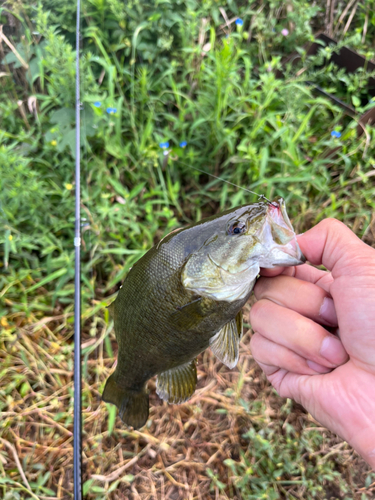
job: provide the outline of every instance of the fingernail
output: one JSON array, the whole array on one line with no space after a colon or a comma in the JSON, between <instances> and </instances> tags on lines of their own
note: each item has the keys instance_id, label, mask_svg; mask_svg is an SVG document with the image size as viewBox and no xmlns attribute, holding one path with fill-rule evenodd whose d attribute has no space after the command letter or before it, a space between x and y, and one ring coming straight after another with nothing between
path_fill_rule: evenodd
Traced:
<instances>
[{"instance_id":1,"label":"fingernail","mask_svg":"<svg viewBox=\"0 0 375 500\"><path fill-rule=\"evenodd\" d=\"M309 360L306 360L306 363L310 368L319 373L326 373L332 370L329 368L314 362Z\"/></svg>"},{"instance_id":2,"label":"fingernail","mask_svg":"<svg viewBox=\"0 0 375 500\"><path fill-rule=\"evenodd\" d=\"M331 324L332 326L336 326L338 324L337 317L333 300L329 297L325 297L322 304L320 309L319 314L324 321Z\"/></svg>"},{"instance_id":3,"label":"fingernail","mask_svg":"<svg viewBox=\"0 0 375 500\"><path fill-rule=\"evenodd\" d=\"M348 356L344 348L339 339L332 336L326 336L323 341L321 345L320 354L323 357L328 361L333 364L338 365L343 364L347 360Z\"/></svg>"}]
</instances>

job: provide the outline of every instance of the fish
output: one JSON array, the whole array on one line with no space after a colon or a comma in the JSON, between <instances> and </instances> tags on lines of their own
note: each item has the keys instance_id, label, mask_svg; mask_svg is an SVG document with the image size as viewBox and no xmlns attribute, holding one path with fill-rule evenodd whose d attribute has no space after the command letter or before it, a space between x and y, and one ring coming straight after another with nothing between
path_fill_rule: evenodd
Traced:
<instances>
[{"instance_id":1,"label":"fish","mask_svg":"<svg viewBox=\"0 0 375 500\"><path fill-rule=\"evenodd\" d=\"M162 239L134 264L125 279L114 302L110 306L118 348L117 366L106 382L102 396L103 401L117 406L121 421L137 430L145 425L149 416L149 395L147 389L147 381L156 375L156 392L160 398L171 404L179 404L188 400L194 393L197 381L197 356L209 347L221 362L231 369L235 367L239 358L239 345L243 328L242 308L248 301L261 268L270 269L277 266L294 266L302 264L306 261L298 245L294 230L287 214L284 199L273 202L261 200L255 203L233 208L174 231Z\"/></svg>"}]
</instances>

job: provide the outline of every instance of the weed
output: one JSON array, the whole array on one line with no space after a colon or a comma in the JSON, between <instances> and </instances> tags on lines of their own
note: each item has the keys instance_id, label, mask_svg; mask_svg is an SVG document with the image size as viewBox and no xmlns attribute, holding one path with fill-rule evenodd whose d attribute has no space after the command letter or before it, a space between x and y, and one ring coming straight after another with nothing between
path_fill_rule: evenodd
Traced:
<instances>
[{"instance_id":1,"label":"weed","mask_svg":"<svg viewBox=\"0 0 375 500\"><path fill-rule=\"evenodd\" d=\"M131 431L120 425L114 409L100 403L103 383L113 368L115 345L113 325L105 308L132 265L158 240L174 228L257 198L202 171L272 198L283 196L298 233L327 217L337 217L368 243L374 244L374 129L367 125L364 135L357 136L357 122L329 100L315 96L307 82L313 80L362 113L373 107L366 84L371 72L361 70L349 76L331 65L320 67L332 49L326 47L311 59L305 50L319 27L369 58L373 57L374 15L371 1L318 3L267 0L222 2L189 0L170 2L102 0L88 0L83 3L82 40L82 200L83 410L84 492L87 499L157 497L241 499L262 498L362 498L373 491L373 477L345 443L316 426L304 411L275 397L249 354L247 335L241 347L240 373L227 371L207 352L199 360L199 390L189 403L176 407L157 404L153 380L150 385L153 402L150 420L143 431ZM5 24L0 49L0 227L1 263L0 287L1 427L0 456L0 495L4 498L71 498L72 470L72 346L74 252L74 60L74 4L53 0L44 0L37 5L13 0L0 8L1 24ZM285 79L276 77L286 58L297 51L303 67L287 65Z\"/></svg>"}]
</instances>

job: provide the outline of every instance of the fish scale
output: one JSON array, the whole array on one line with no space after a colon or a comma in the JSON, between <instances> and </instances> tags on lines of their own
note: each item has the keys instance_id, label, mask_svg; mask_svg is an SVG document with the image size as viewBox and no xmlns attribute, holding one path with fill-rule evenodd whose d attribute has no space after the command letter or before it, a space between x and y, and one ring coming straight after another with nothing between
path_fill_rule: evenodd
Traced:
<instances>
[{"instance_id":1,"label":"fish scale","mask_svg":"<svg viewBox=\"0 0 375 500\"><path fill-rule=\"evenodd\" d=\"M183 402L194 393L196 381L195 357L209 346L218 357L231 368L238 362L238 345L242 332L242 308L249 298L260 267L272 267L276 265L300 265L304 260L296 242L296 238L286 214L284 202L280 199L277 206L262 202L232 209L169 234L143 256L130 270L111 308L118 347L118 362L115 372L108 378L103 394L103 400L115 404L118 408L121 419L128 425L138 428L146 423L149 410L146 383L152 377L158 374L157 393L168 402ZM282 235L283 245L276 243L271 234ZM232 227L242 228L233 232Z\"/></svg>"}]
</instances>

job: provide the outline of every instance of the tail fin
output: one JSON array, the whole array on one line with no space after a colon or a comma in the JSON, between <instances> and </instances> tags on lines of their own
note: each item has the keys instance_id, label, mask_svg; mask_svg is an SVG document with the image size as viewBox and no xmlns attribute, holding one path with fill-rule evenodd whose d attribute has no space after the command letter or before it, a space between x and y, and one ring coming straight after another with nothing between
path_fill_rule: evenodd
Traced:
<instances>
[{"instance_id":1,"label":"tail fin","mask_svg":"<svg viewBox=\"0 0 375 500\"><path fill-rule=\"evenodd\" d=\"M143 427L147 421L149 412L149 397L145 387L140 391L135 391L121 386L116 383L113 373L107 380L102 396L102 401L115 404L119 410L119 414L122 421L126 424L136 429Z\"/></svg>"}]
</instances>

